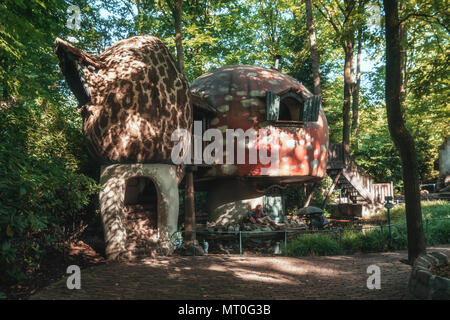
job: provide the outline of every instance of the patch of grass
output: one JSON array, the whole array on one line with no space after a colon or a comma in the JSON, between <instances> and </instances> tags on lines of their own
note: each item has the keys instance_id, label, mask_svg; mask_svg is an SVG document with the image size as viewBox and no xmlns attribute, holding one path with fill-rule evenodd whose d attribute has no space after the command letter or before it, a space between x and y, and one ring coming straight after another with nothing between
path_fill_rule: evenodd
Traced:
<instances>
[{"instance_id":1,"label":"patch of grass","mask_svg":"<svg viewBox=\"0 0 450 320\"><path fill-rule=\"evenodd\" d=\"M445 244L450 243L450 219L445 220L428 220L428 227L425 223L424 227L427 243L428 245L432 245Z\"/></svg>"},{"instance_id":2,"label":"patch of grass","mask_svg":"<svg viewBox=\"0 0 450 320\"><path fill-rule=\"evenodd\" d=\"M342 249L344 253L348 254L352 254L358 252L377 252L383 250L386 242L380 230L376 229L364 232L360 231L344 231L342 238Z\"/></svg>"},{"instance_id":3,"label":"patch of grass","mask_svg":"<svg viewBox=\"0 0 450 320\"><path fill-rule=\"evenodd\" d=\"M421 201L422 215L423 219L442 218L446 217L450 217L450 205L447 201L443 200L438 200L434 201ZM394 207L391 211L391 223L405 223L405 204L401 203L394 206ZM375 220L381 220L387 222L387 211L385 208L382 213L371 218Z\"/></svg>"},{"instance_id":4,"label":"patch of grass","mask_svg":"<svg viewBox=\"0 0 450 320\"><path fill-rule=\"evenodd\" d=\"M374 228L370 230L344 230L340 238L338 231L330 233L319 233L300 235L295 239L288 242L287 249L288 255L293 256L321 255L352 254L359 252L379 252L389 250L398 250L407 248L407 234L404 204L399 204L391 211L392 235L391 246L389 249L389 230L387 226L380 228ZM450 219L442 220L435 219L440 218L450 217L450 204L445 201L425 201L421 203L424 221L424 229L427 241L427 245L434 245L450 243ZM386 213L378 217L386 221Z\"/></svg>"},{"instance_id":5,"label":"patch of grass","mask_svg":"<svg viewBox=\"0 0 450 320\"><path fill-rule=\"evenodd\" d=\"M316 233L312 234L307 234L301 235L294 239L288 242L287 247L287 252L289 256L312 256L331 255L335 255L341 253L338 242L334 239L328 235Z\"/></svg>"}]
</instances>

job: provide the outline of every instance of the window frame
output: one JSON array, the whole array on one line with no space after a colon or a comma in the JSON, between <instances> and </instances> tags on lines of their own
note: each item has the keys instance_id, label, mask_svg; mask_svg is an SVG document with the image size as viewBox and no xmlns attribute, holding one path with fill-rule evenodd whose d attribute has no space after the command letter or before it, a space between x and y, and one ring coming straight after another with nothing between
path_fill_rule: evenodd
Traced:
<instances>
[{"instance_id":1,"label":"window frame","mask_svg":"<svg viewBox=\"0 0 450 320\"><path fill-rule=\"evenodd\" d=\"M277 94L268 90L266 93L266 120L274 123L274 125L281 125L294 126L303 125L307 122L317 122L321 107L321 95L313 95L305 99L292 88L290 88ZM302 105L300 108L300 115L302 120L279 120L282 99L283 100L287 98L292 98Z\"/></svg>"}]
</instances>

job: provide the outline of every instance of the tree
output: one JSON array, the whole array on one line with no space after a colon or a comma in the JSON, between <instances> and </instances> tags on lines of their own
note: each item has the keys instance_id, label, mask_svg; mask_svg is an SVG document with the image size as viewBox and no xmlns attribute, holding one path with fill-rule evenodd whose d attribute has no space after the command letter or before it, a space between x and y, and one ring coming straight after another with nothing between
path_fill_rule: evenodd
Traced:
<instances>
[{"instance_id":1,"label":"tree","mask_svg":"<svg viewBox=\"0 0 450 320\"><path fill-rule=\"evenodd\" d=\"M384 0L385 19L386 61L385 96L389 130L392 138L399 152L402 164L407 226L408 238L408 257L409 263L413 263L417 257L425 252L425 238L423 228L420 198L417 158L414 141L406 127L403 117L402 104L402 56L401 25L399 18L398 0Z\"/></svg>"},{"instance_id":2,"label":"tree","mask_svg":"<svg viewBox=\"0 0 450 320\"><path fill-rule=\"evenodd\" d=\"M349 151L350 147L351 125L351 108L353 91L355 86L354 66L353 64L355 39L355 33L356 29L361 22L358 14L361 9L364 4L364 1L359 2L359 6L360 10L356 9L358 1L354 0L344 0L343 6L339 1L332 2L338 7L331 9L323 0L319 0L322 7L316 5L316 7L325 19L330 23L334 30L340 44L344 51L344 99L342 109L343 126L342 133L342 142L346 150Z\"/></svg>"},{"instance_id":3,"label":"tree","mask_svg":"<svg viewBox=\"0 0 450 320\"><path fill-rule=\"evenodd\" d=\"M356 69L355 82L352 95L352 112L353 118L352 123L354 142L356 149L358 149L358 143L359 123L360 123L359 110L360 90L361 84L361 58L362 50L363 34L363 30L364 24L360 23L357 30L357 50ZM364 2L359 2L358 7L358 13L360 19L364 13Z\"/></svg>"},{"instance_id":4,"label":"tree","mask_svg":"<svg viewBox=\"0 0 450 320\"><path fill-rule=\"evenodd\" d=\"M174 20L175 34L175 40L177 56L177 60L180 72L184 73L184 54L183 45L182 40L183 42L182 23L182 10L183 0L168 0L167 2L171 11Z\"/></svg>"},{"instance_id":5,"label":"tree","mask_svg":"<svg viewBox=\"0 0 450 320\"><path fill-rule=\"evenodd\" d=\"M311 60L314 83L314 95L321 95L320 81L319 64L319 59L316 40L316 34L313 17L312 11L311 0L305 0L306 9L307 23L308 30L309 34L309 38L311 55Z\"/></svg>"}]
</instances>

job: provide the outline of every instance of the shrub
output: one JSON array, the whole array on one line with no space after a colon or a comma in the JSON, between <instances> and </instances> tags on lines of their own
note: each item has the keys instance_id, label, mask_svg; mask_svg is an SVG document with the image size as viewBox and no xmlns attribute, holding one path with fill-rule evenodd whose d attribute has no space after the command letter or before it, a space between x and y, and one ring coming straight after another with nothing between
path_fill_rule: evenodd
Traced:
<instances>
[{"instance_id":1,"label":"shrub","mask_svg":"<svg viewBox=\"0 0 450 320\"><path fill-rule=\"evenodd\" d=\"M327 235L316 233L314 234L309 234L301 235L296 238L288 242L287 247L287 251L288 255L293 256L306 256L310 255L315 256L340 254L339 244L336 240Z\"/></svg>"},{"instance_id":2,"label":"shrub","mask_svg":"<svg viewBox=\"0 0 450 320\"><path fill-rule=\"evenodd\" d=\"M444 220L428 220L428 227L425 226L427 243L429 245L446 244L450 243L450 219Z\"/></svg>"},{"instance_id":3,"label":"shrub","mask_svg":"<svg viewBox=\"0 0 450 320\"><path fill-rule=\"evenodd\" d=\"M352 254L358 252L375 252L382 251L385 245L384 239L380 230L376 229L370 230L364 232L360 231L350 231L344 232L342 239L342 250L347 254Z\"/></svg>"},{"instance_id":4,"label":"shrub","mask_svg":"<svg viewBox=\"0 0 450 320\"><path fill-rule=\"evenodd\" d=\"M31 102L19 102L7 110L3 110L0 119L0 196L0 283L7 283L24 278L28 272L36 270L44 253L63 237L65 232L87 215L86 207L99 189L94 180L80 172L80 159L75 156L75 152L80 152L82 139L81 130L76 131L66 119L71 119L67 113L63 118L55 106Z\"/></svg>"}]
</instances>

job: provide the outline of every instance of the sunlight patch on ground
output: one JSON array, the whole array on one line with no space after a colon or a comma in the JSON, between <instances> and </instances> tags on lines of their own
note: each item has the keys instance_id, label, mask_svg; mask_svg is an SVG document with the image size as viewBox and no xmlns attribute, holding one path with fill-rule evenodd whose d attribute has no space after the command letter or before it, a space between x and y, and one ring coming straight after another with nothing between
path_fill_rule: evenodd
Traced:
<instances>
[{"instance_id":1,"label":"sunlight patch on ground","mask_svg":"<svg viewBox=\"0 0 450 320\"><path fill-rule=\"evenodd\" d=\"M291 275L295 276L302 275L316 275L329 277L332 276L342 276L348 274L350 274L352 270L345 271L333 268L317 267L317 264L313 262L303 260L288 258L269 258L253 258L246 261L235 261L242 265L246 266L249 268L253 268L257 267L262 268L271 268L275 272L280 272Z\"/></svg>"},{"instance_id":2,"label":"sunlight patch on ground","mask_svg":"<svg viewBox=\"0 0 450 320\"><path fill-rule=\"evenodd\" d=\"M292 283L292 281L288 279L271 277L266 275L254 274L248 274L248 271L238 272L235 271L234 274L235 276L240 278L244 280L258 281L261 282L275 283L282 284L282 283L287 284Z\"/></svg>"}]
</instances>

